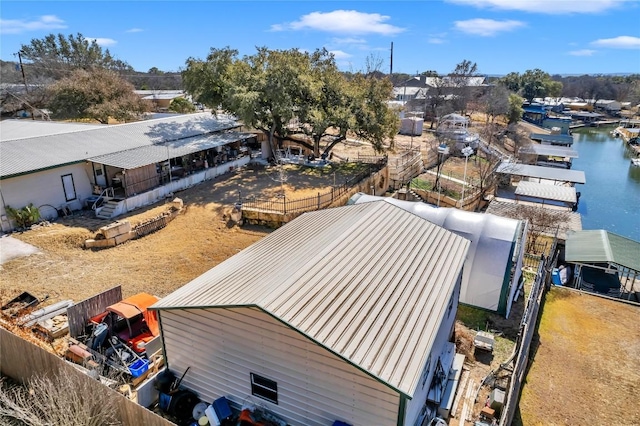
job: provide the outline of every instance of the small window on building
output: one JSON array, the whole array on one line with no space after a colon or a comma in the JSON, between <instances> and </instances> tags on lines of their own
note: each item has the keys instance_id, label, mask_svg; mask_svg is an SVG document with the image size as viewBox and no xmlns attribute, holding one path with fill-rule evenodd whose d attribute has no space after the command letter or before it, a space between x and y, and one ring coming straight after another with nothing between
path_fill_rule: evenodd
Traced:
<instances>
[{"instance_id":1,"label":"small window on building","mask_svg":"<svg viewBox=\"0 0 640 426\"><path fill-rule=\"evenodd\" d=\"M250 373L251 379L251 391L253 395L278 405L278 395L277 384L275 381L253 373Z\"/></svg>"}]
</instances>

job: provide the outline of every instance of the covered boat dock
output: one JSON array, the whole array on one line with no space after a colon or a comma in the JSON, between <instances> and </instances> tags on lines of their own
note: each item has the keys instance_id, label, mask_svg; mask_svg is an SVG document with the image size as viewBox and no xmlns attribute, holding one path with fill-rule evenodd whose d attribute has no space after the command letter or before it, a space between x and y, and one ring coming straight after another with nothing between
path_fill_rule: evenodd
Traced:
<instances>
[{"instance_id":1,"label":"covered boat dock","mask_svg":"<svg viewBox=\"0 0 640 426\"><path fill-rule=\"evenodd\" d=\"M541 142L542 144L555 145L569 146L573 144L573 138L571 135L557 134L550 134L534 133L530 133L530 139Z\"/></svg>"},{"instance_id":2,"label":"covered boat dock","mask_svg":"<svg viewBox=\"0 0 640 426\"><path fill-rule=\"evenodd\" d=\"M574 149L567 147L554 145L532 144L532 145L520 148L519 150L519 154L536 156L536 165L565 168L571 168L572 158L578 158L578 153Z\"/></svg>"},{"instance_id":3,"label":"covered boat dock","mask_svg":"<svg viewBox=\"0 0 640 426\"><path fill-rule=\"evenodd\" d=\"M585 172L581 171L522 164L509 162L503 162L496 168L496 173L514 176L528 177L531 182L531 179L538 179L540 184L544 179L556 183L586 184Z\"/></svg>"},{"instance_id":4,"label":"covered boat dock","mask_svg":"<svg viewBox=\"0 0 640 426\"><path fill-rule=\"evenodd\" d=\"M640 248L640 242L635 241L604 230L585 230L568 235L566 243L565 261L575 266L573 283L575 288L626 299L640 301Z\"/></svg>"},{"instance_id":5,"label":"covered boat dock","mask_svg":"<svg viewBox=\"0 0 640 426\"><path fill-rule=\"evenodd\" d=\"M517 186L515 193L516 201L533 199L542 200L542 205L547 201L558 202L566 204L568 207L572 208L577 205L578 199L577 193L575 187L571 186L562 186L526 181L520 181Z\"/></svg>"}]
</instances>

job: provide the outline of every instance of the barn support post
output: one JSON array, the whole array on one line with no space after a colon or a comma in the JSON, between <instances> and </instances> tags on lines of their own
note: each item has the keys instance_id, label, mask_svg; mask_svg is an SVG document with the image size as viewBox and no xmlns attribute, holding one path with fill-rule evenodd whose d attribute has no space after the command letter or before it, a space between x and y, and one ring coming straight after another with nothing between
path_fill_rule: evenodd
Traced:
<instances>
[{"instance_id":1,"label":"barn support post","mask_svg":"<svg viewBox=\"0 0 640 426\"><path fill-rule=\"evenodd\" d=\"M400 399L399 403L398 412L397 426L404 426L406 413L407 398L404 394L400 394Z\"/></svg>"}]
</instances>

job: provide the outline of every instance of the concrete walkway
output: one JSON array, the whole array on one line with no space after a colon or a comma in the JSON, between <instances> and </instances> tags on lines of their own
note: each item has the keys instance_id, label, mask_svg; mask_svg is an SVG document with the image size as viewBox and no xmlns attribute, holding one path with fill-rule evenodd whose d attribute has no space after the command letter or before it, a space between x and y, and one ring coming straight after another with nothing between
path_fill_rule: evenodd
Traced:
<instances>
[{"instance_id":1,"label":"concrete walkway","mask_svg":"<svg viewBox=\"0 0 640 426\"><path fill-rule=\"evenodd\" d=\"M31 245L16 239L8 235L2 235L0 238L0 264L3 264L8 261L15 258L26 256L33 254L40 253L39 249Z\"/></svg>"}]
</instances>

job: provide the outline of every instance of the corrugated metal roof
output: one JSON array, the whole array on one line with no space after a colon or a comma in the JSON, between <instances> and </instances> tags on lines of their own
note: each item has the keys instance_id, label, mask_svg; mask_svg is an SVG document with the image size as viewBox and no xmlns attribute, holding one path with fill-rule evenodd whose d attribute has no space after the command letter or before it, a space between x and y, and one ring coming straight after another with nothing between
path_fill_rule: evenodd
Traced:
<instances>
[{"instance_id":1,"label":"corrugated metal roof","mask_svg":"<svg viewBox=\"0 0 640 426\"><path fill-rule=\"evenodd\" d=\"M575 187L552 185L541 183L525 181L520 181L517 186L515 193L516 196L526 196L549 200L553 200L571 203L577 203L577 196Z\"/></svg>"},{"instance_id":2,"label":"corrugated metal roof","mask_svg":"<svg viewBox=\"0 0 640 426\"><path fill-rule=\"evenodd\" d=\"M0 177L3 178L53 167L83 161L90 158L132 149L205 134L237 127L237 123L228 119L217 118L209 113L197 113L117 125L113 125L87 130L2 142L2 160L0 164Z\"/></svg>"},{"instance_id":3,"label":"corrugated metal roof","mask_svg":"<svg viewBox=\"0 0 640 426\"><path fill-rule=\"evenodd\" d=\"M496 172L499 173L538 178L557 181L577 183L582 184L586 183L584 171L555 168L508 162L503 162L497 167Z\"/></svg>"},{"instance_id":4,"label":"corrugated metal roof","mask_svg":"<svg viewBox=\"0 0 640 426\"><path fill-rule=\"evenodd\" d=\"M519 151L520 154L530 154L550 156L563 157L574 158L578 158L578 152L570 148L562 146L546 145L536 144L532 144L532 145L520 148Z\"/></svg>"},{"instance_id":5,"label":"corrugated metal roof","mask_svg":"<svg viewBox=\"0 0 640 426\"><path fill-rule=\"evenodd\" d=\"M557 134L549 134L531 133L529 137L533 140L537 140L552 143L556 143L560 144L567 145L573 144L573 137L569 135Z\"/></svg>"},{"instance_id":6,"label":"corrugated metal roof","mask_svg":"<svg viewBox=\"0 0 640 426\"><path fill-rule=\"evenodd\" d=\"M126 169L132 169L178 157L228 144L235 141L246 139L255 135L250 133L230 132L222 132L209 135L199 136L179 140L162 144L141 147L106 155L89 158L88 160L93 162Z\"/></svg>"},{"instance_id":7,"label":"corrugated metal roof","mask_svg":"<svg viewBox=\"0 0 640 426\"><path fill-rule=\"evenodd\" d=\"M635 241L609 232L605 230L585 230L568 235L566 243L565 261L569 262L584 263L614 263L640 272L640 242Z\"/></svg>"},{"instance_id":8,"label":"corrugated metal roof","mask_svg":"<svg viewBox=\"0 0 640 426\"><path fill-rule=\"evenodd\" d=\"M389 203L379 201L306 213L162 299L152 308L173 309L208 307L257 306L393 388L412 396L444 315L467 253L469 241Z\"/></svg>"},{"instance_id":9,"label":"corrugated metal roof","mask_svg":"<svg viewBox=\"0 0 640 426\"><path fill-rule=\"evenodd\" d=\"M43 136L80 131L105 127L107 125L102 125L78 123L43 121L39 121L28 119L11 119L0 121L0 144L12 140L33 138Z\"/></svg>"},{"instance_id":10,"label":"corrugated metal roof","mask_svg":"<svg viewBox=\"0 0 640 426\"><path fill-rule=\"evenodd\" d=\"M504 287L508 284L514 247L518 238L522 231L522 221L484 213L471 212L452 208L437 207L425 203L401 200L390 197L382 197L358 193L350 198L348 204L355 204L371 202L382 200L402 208L471 241L464 267L461 289L460 302L494 311L500 310L500 296Z\"/></svg>"}]
</instances>

